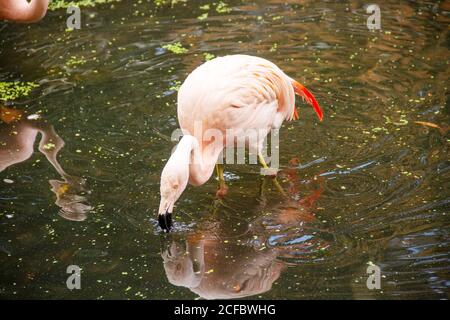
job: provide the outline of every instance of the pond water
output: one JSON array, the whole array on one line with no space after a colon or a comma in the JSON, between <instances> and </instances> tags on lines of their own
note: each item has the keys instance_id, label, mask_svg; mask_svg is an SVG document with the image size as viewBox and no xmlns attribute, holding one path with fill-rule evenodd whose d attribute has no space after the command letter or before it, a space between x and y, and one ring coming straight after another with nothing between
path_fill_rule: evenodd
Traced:
<instances>
[{"instance_id":1,"label":"pond water","mask_svg":"<svg viewBox=\"0 0 450 320\"><path fill-rule=\"evenodd\" d=\"M295 1L262 0L251 2L226 0L226 5L201 1L180 1L157 7L153 1L122 1L81 8L82 29L66 31L66 9L51 10L41 23L29 25L0 23L0 81L36 82L39 86L27 96L3 103L0 130L0 296L4 298L131 299L229 298L276 299L448 299L450 283L449 238L450 167L449 156L449 35L450 7L447 1L382 1L381 8L381 30L368 31L365 2ZM269 59L312 91L324 110L324 122L318 122L311 108L299 101L300 120L283 124L281 134L279 182L290 197L282 198L271 182L260 176L258 165L227 165L224 170L230 191L221 202L215 196L217 184L213 177L202 187L188 187L176 205L173 232L167 235L160 230L155 219L159 201L159 177L174 144L169 137L177 127L176 106L177 87L194 68L210 57L240 53L256 55ZM74 265L81 267L81 290L67 290L67 266ZM368 267L373 264L381 268L381 290L369 290L366 285ZM188 51L175 53L163 46L179 42Z\"/></svg>"}]
</instances>

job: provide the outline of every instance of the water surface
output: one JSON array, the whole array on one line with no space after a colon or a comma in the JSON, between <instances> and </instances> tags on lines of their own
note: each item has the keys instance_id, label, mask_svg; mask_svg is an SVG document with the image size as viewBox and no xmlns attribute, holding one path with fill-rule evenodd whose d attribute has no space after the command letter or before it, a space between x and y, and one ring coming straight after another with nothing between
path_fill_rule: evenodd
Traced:
<instances>
[{"instance_id":1,"label":"water surface","mask_svg":"<svg viewBox=\"0 0 450 320\"><path fill-rule=\"evenodd\" d=\"M382 1L382 30L368 31L363 1L288 1L266 0L252 2L226 1L232 11L200 8L206 1L192 1L156 8L152 1L123 1L82 9L82 29L66 31L65 10L51 11L41 23L30 25L0 23L0 81L34 81L40 85L28 97L4 104L22 113L21 121L0 124L1 157L0 190L0 296L4 298L173 299L181 298L328 299L372 298L377 299L448 299L450 280L449 245L449 119L449 4L444 1ZM174 144L168 138L177 127L176 90L185 77L209 55L219 56L238 53L257 55L272 60L289 75L306 85L315 95L325 111L325 120L319 124L311 108L299 103L300 121L285 123L281 131L280 172L278 179L290 197L284 200L270 182L261 177L257 165L230 165L225 167L229 193L222 202L215 198L217 183L212 179L200 188L189 187L177 204L174 233L163 235L154 220L159 201L159 176ZM82 267L82 290L66 289L66 267L73 264ZM380 266L382 273L382 290L368 290L366 269L371 263ZM39 149L40 134L60 139L58 146ZM162 47L178 41L188 52L177 55ZM39 114L40 120L27 120L26 115ZM437 128L415 122L433 123ZM12 160L11 150L19 151ZM207 12L206 20L197 18Z\"/></svg>"}]
</instances>

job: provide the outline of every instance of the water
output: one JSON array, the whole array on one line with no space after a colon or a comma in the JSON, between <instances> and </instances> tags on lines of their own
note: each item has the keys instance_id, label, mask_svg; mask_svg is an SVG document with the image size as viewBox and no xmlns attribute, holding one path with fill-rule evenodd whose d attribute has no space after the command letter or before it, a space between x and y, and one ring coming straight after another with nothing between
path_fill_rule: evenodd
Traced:
<instances>
[{"instance_id":1,"label":"water","mask_svg":"<svg viewBox=\"0 0 450 320\"><path fill-rule=\"evenodd\" d=\"M449 240L449 93L449 4L420 1L386 1L381 5L382 31L369 32L363 2L306 2L266 0L254 2L226 1L232 12L218 13L213 4L208 11L199 8L207 2L191 1L158 8L150 1L125 1L82 9L82 30L66 31L65 10L51 11L40 24L20 25L1 23L0 81L33 81L41 85L27 97L5 104L23 113L21 122L9 125L2 121L0 135L4 170L0 174L0 296L4 298L111 298L150 299L203 298L302 299L401 299L448 299L450 283ZM259 55L276 63L288 74L306 85L315 95L325 111L325 121L318 123L311 108L300 103L300 121L285 123L281 131L280 183L289 194L289 200L283 199L270 182L260 177L257 165L230 165L225 168L230 192L221 203L215 196L217 185L213 178L200 188L189 187L177 204L174 233L162 235L154 218L159 202L159 175L173 145L168 138L176 127L176 88L191 70L204 61L206 53L217 56L238 53ZM73 264L82 267L81 290L66 289L66 267ZM381 290L366 289L367 270L371 263L382 268ZM179 41L189 52L181 54L170 53L161 46ZM53 144L39 149L39 131L50 137ZM21 154L14 160L5 145L14 144ZM40 114L40 120L24 120L30 114ZM434 128L414 121L430 122L442 128ZM207 11L207 19L196 19ZM52 151L60 148L56 160Z\"/></svg>"}]
</instances>

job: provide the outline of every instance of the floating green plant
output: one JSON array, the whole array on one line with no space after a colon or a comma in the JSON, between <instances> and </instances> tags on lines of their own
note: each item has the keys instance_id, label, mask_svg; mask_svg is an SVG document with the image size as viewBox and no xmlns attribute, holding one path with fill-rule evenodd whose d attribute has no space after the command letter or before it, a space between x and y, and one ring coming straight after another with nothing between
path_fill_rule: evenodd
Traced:
<instances>
[{"instance_id":1,"label":"floating green plant","mask_svg":"<svg viewBox=\"0 0 450 320\"><path fill-rule=\"evenodd\" d=\"M172 86L169 89L169 90L174 91L178 91L181 85L181 81L177 80L175 81L174 81Z\"/></svg>"},{"instance_id":2,"label":"floating green plant","mask_svg":"<svg viewBox=\"0 0 450 320\"><path fill-rule=\"evenodd\" d=\"M372 127L372 132L376 133L383 132L387 134L389 134L389 132L387 128L383 127L374 127L373 129Z\"/></svg>"},{"instance_id":3,"label":"floating green plant","mask_svg":"<svg viewBox=\"0 0 450 320\"><path fill-rule=\"evenodd\" d=\"M170 5L172 8L175 5L179 3L185 3L188 1L186 0L154 0L154 2L158 7Z\"/></svg>"},{"instance_id":4,"label":"floating green plant","mask_svg":"<svg viewBox=\"0 0 450 320\"><path fill-rule=\"evenodd\" d=\"M208 12L204 13L201 15L196 18L201 21L207 19L208 17L208 13L206 13Z\"/></svg>"},{"instance_id":5,"label":"floating green plant","mask_svg":"<svg viewBox=\"0 0 450 320\"><path fill-rule=\"evenodd\" d=\"M203 55L205 60L207 61L211 60L215 58L214 54L208 53L204 53Z\"/></svg>"},{"instance_id":6,"label":"floating green plant","mask_svg":"<svg viewBox=\"0 0 450 320\"><path fill-rule=\"evenodd\" d=\"M39 86L39 85L33 82L25 82L16 81L12 82L0 82L0 101L10 101L15 100L24 96L28 96L31 90Z\"/></svg>"},{"instance_id":7,"label":"floating green plant","mask_svg":"<svg viewBox=\"0 0 450 320\"><path fill-rule=\"evenodd\" d=\"M387 116L382 116L384 117L386 121L384 122L387 124L392 124L398 126L403 126L408 124L408 120L406 119L406 115L402 114L401 116L400 114L400 118L398 122L393 121Z\"/></svg>"},{"instance_id":8,"label":"floating green plant","mask_svg":"<svg viewBox=\"0 0 450 320\"><path fill-rule=\"evenodd\" d=\"M72 6L81 7L93 7L99 4L104 4L116 2L120 2L122 0L80 0L74 1L58 0L55 0L51 1L48 8L51 10L65 9Z\"/></svg>"},{"instance_id":9,"label":"floating green plant","mask_svg":"<svg viewBox=\"0 0 450 320\"><path fill-rule=\"evenodd\" d=\"M164 45L165 46L161 47L175 54L182 54L188 52L188 49L184 48L180 42L176 42L176 43Z\"/></svg>"},{"instance_id":10,"label":"floating green plant","mask_svg":"<svg viewBox=\"0 0 450 320\"><path fill-rule=\"evenodd\" d=\"M217 4L216 9L216 11L219 13L229 13L231 12L231 8L229 8L227 3L225 3L222 1L221 1Z\"/></svg>"},{"instance_id":11,"label":"floating green plant","mask_svg":"<svg viewBox=\"0 0 450 320\"><path fill-rule=\"evenodd\" d=\"M278 48L278 44L276 43L274 43L271 47L269 51L272 52L276 52Z\"/></svg>"},{"instance_id":12,"label":"floating green plant","mask_svg":"<svg viewBox=\"0 0 450 320\"><path fill-rule=\"evenodd\" d=\"M46 150L51 150L55 148L56 146L56 145L52 143L48 143L46 144L42 147Z\"/></svg>"},{"instance_id":13,"label":"floating green plant","mask_svg":"<svg viewBox=\"0 0 450 320\"><path fill-rule=\"evenodd\" d=\"M79 65L83 65L87 62L85 58L83 57L77 58L76 56L72 56L66 61L65 65L70 67Z\"/></svg>"}]
</instances>

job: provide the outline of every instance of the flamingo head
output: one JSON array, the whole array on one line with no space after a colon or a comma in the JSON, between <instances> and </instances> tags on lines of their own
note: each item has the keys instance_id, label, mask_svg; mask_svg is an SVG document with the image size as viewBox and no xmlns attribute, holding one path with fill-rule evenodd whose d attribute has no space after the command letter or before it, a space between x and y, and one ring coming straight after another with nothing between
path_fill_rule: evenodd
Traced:
<instances>
[{"instance_id":1,"label":"flamingo head","mask_svg":"<svg viewBox=\"0 0 450 320\"><path fill-rule=\"evenodd\" d=\"M182 161L182 158L177 157L177 153L174 153L167 163L163 170L161 175L160 190L161 197L158 215L158 221L159 225L164 231L169 232L172 226L172 220L171 216L175 202L176 202L186 188L189 178L189 164Z\"/></svg>"}]
</instances>

